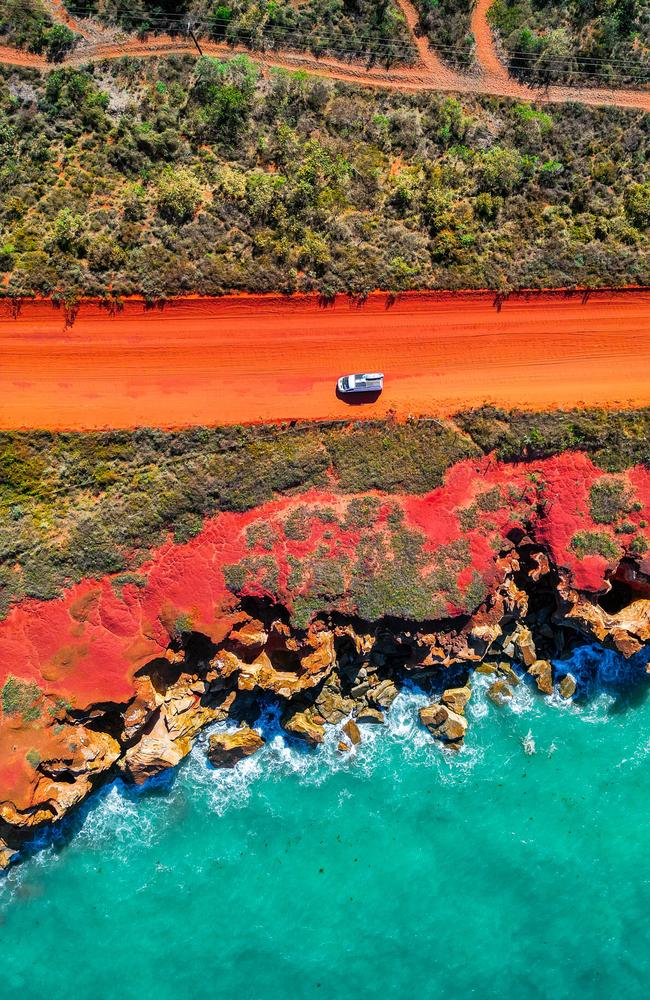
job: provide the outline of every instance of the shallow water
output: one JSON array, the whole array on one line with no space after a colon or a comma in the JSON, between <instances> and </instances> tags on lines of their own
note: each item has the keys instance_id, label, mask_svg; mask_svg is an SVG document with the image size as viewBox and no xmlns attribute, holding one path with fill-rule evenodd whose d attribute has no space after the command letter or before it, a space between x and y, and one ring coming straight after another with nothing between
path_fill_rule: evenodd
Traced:
<instances>
[{"instance_id":1,"label":"shallow water","mask_svg":"<svg viewBox=\"0 0 650 1000\"><path fill-rule=\"evenodd\" d=\"M482 678L469 706L470 730L466 747L457 755L441 751L417 725L417 707L426 700L414 691L401 694L385 728L364 727L364 744L348 759L336 754L336 733L316 753L285 745L271 717L262 720L272 742L232 772L211 770L200 745L178 771L139 793L117 783L102 791L61 833L0 882L0 930L3 994L29 1000L52 993L82 1000L215 997L264 998L403 998L415 995L489 998L646 997L650 970L650 867L647 860L650 813L650 704L641 664L625 665L613 655L584 651L573 666L593 683L584 703L568 706L519 686L513 704L498 710L485 697Z\"/></svg>"}]
</instances>

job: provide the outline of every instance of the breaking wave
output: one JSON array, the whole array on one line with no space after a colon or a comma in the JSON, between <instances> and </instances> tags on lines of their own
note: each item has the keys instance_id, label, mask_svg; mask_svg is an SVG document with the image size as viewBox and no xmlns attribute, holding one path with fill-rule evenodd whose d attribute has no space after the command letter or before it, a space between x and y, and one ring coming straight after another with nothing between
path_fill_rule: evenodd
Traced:
<instances>
[{"instance_id":1,"label":"breaking wave","mask_svg":"<svg viewBox=\"0 0 650 1000\"><path fill-rule=\"evenodd\" d=\"M345 753L338 750L343 724L327 727L325 743L313 749L282 731L277 708L264 708L255 726L267 741L261 750L232 769L214 768L205 755L210 733L237 728L231 723L219 723L201 733L190 755L179 766L136 788L118 780L97 792L87 803L57 826L36 835L28 846L32 865L55 864L63 848L74 839L84 851L101 852L110 848L114 858L125 859L134 847L153 846L165 825L182 823L189 812L198 806L219 816L247 806L253 793L264 795L265 784L288 780L304 786L319 786L338 775L344 783L371 778L376 769L389 768L393 782L401 782L404 766L429 769L433 781L445 786L469 782L475 768L490 754L498 726L510 733L516 744L510 759L525 753L552 755L557 748L555 737L549 736L549 709L570 714L577 723L602 724L615 718L647 692L648 651L627 661L612 651L584 646L557 667L577 678L579 697L569 702L556 695L542 699L526 676L513 690L513 696L504 706L494 706L486 694L493 677L474 674L472 697L466 709L469 723L467 740L460 752L448 751L435 742L419 721L418 712L431 698L414 685L403 688L386 715L385 725L361 724L362 742ZM636 749L620 763L636 766L650 754L650 741L644 738ZM20 877L18 868L9 880L15 883ZM540 739L540 726L547 733Z\"/></svg>"}]
</instances>

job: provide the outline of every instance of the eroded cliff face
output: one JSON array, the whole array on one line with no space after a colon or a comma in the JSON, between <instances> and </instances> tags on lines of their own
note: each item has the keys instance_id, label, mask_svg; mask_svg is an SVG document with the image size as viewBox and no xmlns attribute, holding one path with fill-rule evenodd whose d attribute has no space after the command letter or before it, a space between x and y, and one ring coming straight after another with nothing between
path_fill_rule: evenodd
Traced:
<instances>
[{"instance_id":1,"label":"eroded cliff face","mask_svg":"<svg viewBox=\"0 0 650 1000\"><path fill-rule=\"evenodd\" d=\"M58 820L101 782L118 773L137 784L184 759L204 726L231 719L237 732L211 740L210 757L217 766L228 766L258 749L263 740L253 727L264 704L277 703L285 731L313 746L323 741L327 725L346 721L340 746L342 754L361 738L359 723L381 723L405 679L416 679L432 695L421 721L437 741L457 750L467 731L465 712L475 671L492 675L489 694L497 704L508 699L525 673L542 693L573 697L577 683L559 664L577 643L596 641L612 646L629 658L650 640L650 568L641 539L650 507L650 476L639 468L617 477L604 477L585 456L573 455L528 466L464 462L450 471L444 486L425 497L342 496L331 490L278 501L245 515L218 514L190 544L164 546L134 575L83 582L57 601L24 603L0 623L2 718L0 724L0 866L10 863L21 838L38 826Z\"/></svg>"}]
</instances>

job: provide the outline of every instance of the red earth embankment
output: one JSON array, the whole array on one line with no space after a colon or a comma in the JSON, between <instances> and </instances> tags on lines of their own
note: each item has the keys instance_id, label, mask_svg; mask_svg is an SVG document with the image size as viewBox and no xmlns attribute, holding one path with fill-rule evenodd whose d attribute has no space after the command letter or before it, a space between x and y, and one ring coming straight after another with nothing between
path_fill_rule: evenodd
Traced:
<instances>
[{"instance_id":1,"label":"red earth embankment","mask_svg":"<svg viewBox=\"0 0 650 1000\"><path fill-rule=\"evenodd\" d=\"M512 546L508 539L526 523L534 543L542 545L570 585L592 594L607 589L606 579L626 553L640 553L639 541L650 517L650 471L638 466L617 477L628 501L623 508L631 528L622 534L614 524L595 523L590 512L590 492L596 482L610 482L585 454L567 453L543 462L507 465L489 457L461 462L449 470L442 486L423 496L382 496L363 525L349 517L354 497L313 490L300 496L276 500L243 514L220 513L207 520L200 534L186 544L162 544L134 574L82 581L52 601L27 600L14 607L0 625L0 819L48 800L52 784L33 762L56 759L64 752L59 743L70 734L58 723L68 709L87 715L94 705L126 705L137 695L139 670L164 655L177 628L195 629L218 644L243 615L226 584L226 566L249 567L242 576L241 593L292 606L308 589L319 558L355 560L364 543L381 552L383 558L366 572L375 578L385 564L399 585L399 563L384 560L396 531L417 529L423 539L423 555L418 564L408 561L409 578L419 573L423 587L433 566L446 569L435 584L443 615L459 615L461 594L470 613L486 594L493 594L510 565L503 556ZM356 613L353 565L348 566L336 604L344 613ZM605 554L581 554L574 541L586 533L595 533ZM468 596L472 578L479 580L483 596ZM290 517L301 517L302 533L288 530ZM389 528L396 507L402 510L404 522ZM649 559L641 563L644 574L650 573ZM259 573L271 562L273 573Z\"/></svg>"},{"instance_id":2,"label":"red earth embankment","mask_svg":"<svg viewBox=\"0 0 650 1000\"><path fill-rule=\"evenodd\" d=\"M149 309L138 301L128 301L114 314L96 303L81 304L72 325L66 325L64 311L49 302L25 302L15 316L9 301L0 306L0 428L92 429L255 422L300 418L322 419L337 417L442 415L486 402L532 409L576 406L637 406L650 405L650 291L616 293L521 295L496 304L491 293L404 294L396 299L378 292L360 304L340 295L333 305L323 305L316 296L233 296L220 299L187 298ZM353 405L336 397L335 379L345 372L383 369L386 375L385 391L378 400Z\"/></svg>"},{"instance_id":3,"label":"red earth embankment","mask_svg":"<svg viewBox=\"0 0 650 1000\"><path fill-rule=\"evenodd\" d=\"M541 546L567 583L593 594L604 591L607 577L628 551L640 557L643 574L650 572L650 561L638 555L642 528L650 517L650 472L641 466L616 477L627 500L620 514L630 521L630 530L617 532L618 523L595 523L590 512L590 496L595 483L611 482L583 453L567 453L538 463L503 464L490 457L464 461L449 469L443 485L424 496L378 496L366 519L359 520L359 511L350 516L360 498L313 490L296 497L277 499L244 514L219 513L206 521L201 533L185 545L168 542L152 552L137 573L84 580L51 601L26 600L13 608L0 624L0 819L23 826L63 813L90 790L85 771L92 772L98 755L115 743L104 736L98 748L91 733L66 715L70 711L81 713L81 719L93 718L94 705L99 716L111 704L124 709L137 697L144 667L164 658L178 628L196 630L221 643L234 625L248 619L227 585L228 568L241 570L240 594L270 599L289 608L323 583L314 582L324 549L329 564L337 559L343 568L339 595L333 603L342 612L355 614L360 594L355 589L360 563L371 580L389 570L388 599L404 600L404 582L399 558L385 558L405 529L420 533L423 554L408 565L408 580L419 574L420 586L431 588L431 610L438 600L439 613L456 617L463 607L470 613L490 594L493 595L514 567L509 556L513 531ZM576 538L592 533L605 554L580 553ZM97 768L110 767L100 755ZM626 632L611 632L625 643ZM372 550L383 555L377 563L371 555ZM198 694L188 698L197 710Z\"/></svg>"}]
</instances>

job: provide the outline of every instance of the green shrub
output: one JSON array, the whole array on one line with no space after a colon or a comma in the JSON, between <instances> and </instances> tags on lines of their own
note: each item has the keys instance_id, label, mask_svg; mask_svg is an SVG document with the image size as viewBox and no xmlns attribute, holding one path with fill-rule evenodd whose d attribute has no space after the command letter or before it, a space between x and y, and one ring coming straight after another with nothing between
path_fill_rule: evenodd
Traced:
<instances>
[{"instance_id":1,"label":"green shrub","mask_svg":"<svg viewBox=\"0 0 650 1000\"><path fill-rule=\"evenodd\" d=\"M472 613L484 602L488 595L488 589L486 584L481 575L474 569L470 583L466 588L463 601L467 612Z\"/></svg>"},{"instance_id":2,"label":"green shrub","mask_svg":"<svg viewBox=\"0 0 650 1000\"><path fill-rule=\"evenodd\" d=\"M610 561L620 558L621 552L620 548L611 536L604 532L592 531L582 531L575 534L570 541L569 547L580 559L590 555L598 555Z\"/></svg>"},{"instance_id":3,"label":"green shrub","mask_svg":"<svg viewBox=\"0 0 650 1000\"><path fill-rule=\"evenodd\" d=\"M380 507L380 501L374 497L353 498L348 504L342 526L345 530L354 529L359 529L369 527L376 521Z\"/></svg>"},{"instance_id":4,"label":"green shrub","mask_svg":"<svg viewBox=\"0 0 650 1000\"><path fill-rule=\"evenodd\" d=\"M111 580L111 584L118 597L122 600L124 587L129 585L134 586L139 589L143 589L147 586L148 578L144 575L139 573L127 572L117 576Z\"/></svg>"},{"instance_id":5,"label":"green shrub","mask_svg":"<svg viewBox=\"0 0 650 1000\"><path fill-rule=\"evenodd\" d=\"M21 714L26 721L30 721L39 717L40 711L38 704L42 696L42 692L34 682L27 682L13 676L9 675L2 689L2 705L3 713L7 715Z\"/></svg>"},{"instance_id":6,"label":"green shrub","mask_svg":"<svg viewBox=\"0 0 650 1000\"><path fill-rule=\"evenodd\" d=\"M201 186L195 175L189 168L166 168L160 176L157 182L155 196L156 205L161 216L171 223L180 224L188 221L193 217L202 201L202 193Z\"/></svg>"},{"instance_id":7,"label":"green shrub","mask_svg":"<svg viewBox=\"0 0 650 1000\"><path fill-rule=\"evenodd\" d=\"M459 508L456 512L462 531L467 532L474 530L478 525L478 516L477 505L473 504L465 508Z\"/></svg>"},{"instance_id":8,"label":"green shrub","mask_svg":"<svg viewBox=\"0 0 650 1000\"><path fill-rule=\"evenodd\" d=\"M529 287L647 284L650 258L642 236L648 143L642 111L563 105L550 124L545 113L505 99L365 89L291 73L260 74L247 59L203 60L174 56L155 60L117 60L97 68L57 69L38 77L14 68L0 70L0 163L0 266L6 274L0 292L10 298L56 294L71 302L84 295L114 297L143 294L150 302L189 292L218 296L228 291L348 293L361 296L373 288L492 288L500 292ZM400 20L394 7L363 0L345 3L345 18L316 14L317 0L292 5L265 4L258 25L285 15L302 22L311 16L309 38L323 50L333 38L349 35L353 25L381 23L391 39ZM350 452L349 475L386 489L391 464L370 453L368 469ZM422 454L396 464L403 477L436 478L435 465L427 475ZM455 0L440 0L435 16L447 21L451 6L466 23L469 9ZM5 0L0 19L13 32L20 3ZM357 36L365 51L386 52L374 30ZM226 37L236 39L243 7L237 4ZM409 432L391 434L391 446L399 451ZM612 160L613 172L596 167Z\"/></svg>"},{"instance_id":9,"label":"green shrub","mask_svg":"<svg viewBox=\"0 0 650 1000\"><path fill-rule=\"evenodd\" d=\"M632 183L626 188L625 195L625 207L626 211L633 223L641 228L647 228L650 224L650 182L643 183Z\"/></svg>"},{"instance_id":10,"label":"green shrub","mask_svg":"<svg viewBox=\"0 0 650 1000\"><path fill-rule=\"evenodd\" d=\"M55 24L45 31L43 35L45 49L48 60L55 62L61 61L70 51L75 46L78 36L69 28L65 25L61 24Z\"/></svg>"},{"instance_id":11,"label":"green shrub","mask_svg":"<svg viewBox=\"0 0 650 1000\"><path fill-rule=\"evenodd\" d=\"M174 529L174 541L177 543L187 543L193 538L200 534L203 528L203 518L200 514L189 512L180 515L176 521Z\"/></svg>"},{"instance_id":12,"label":"green shrub","mask_svg":"<svg viewBox=\"0 0 650 1000\"><path fill-rule=\"evenodd\" d=\"M553 0L497 0L489 9L488 19L496 31L505 50L510 72L538 84L547 84L555 80L583 85L586 79L616 87L628 84L637 86L647 78L647 48L638 42L647 35L647 0L611 0L607 3L594 3L589 0L563 0L562 4Z\"/></svg>"},{"instance_id":13,"label":"green shrub","mask_svg":"<svg viewBox=\"0 0 650 1000\"><path fill-rule=\"evenodd\" d=\"M454 425L422 420L396 425L391 422L301 424L278 426L195 428L174 432L148 430L71 434L0 431L0 618L23 596L54 599L64 586L83 577L117 573L116 592L130 580L128 575L171 530L176 541L186 541L201 529L202 519L222 510L246 511L276 497L292 494L336 480L344 491L382 489L391 492L422 493L440 484L449 465L469 454L478 455L497 449L502 458L518 459L530 453L533 438L535 454L556 454L568 448L584 450L607 470L650 462L650 411L585 411L527 414L484 408L455 416ZM334 509L301 505L288 516L288 536L305 542L316 528L338 521ZM390 535L405 554L403 572L413 572L418 547L401 535L405 520L401 506L383 497L389 513L380 535ZM478 506L474 504L455 512L465 533L478 527ZM453 589L453 572L445 569L440 581ZM296 592L303 571L294 570L290 590Z\"/></svg>"},{"instance_id":14,"label":"green shrub","mask_svg":"<svg viewBox=\"0 0 650 1000\"><path fill-rule=\"evenodd\" d=\"M595 482L590 489L590 513L593 520L599 524L612 524L624 513L629 513L632 506L631 492L629 487L621 480L608 477L603 477Z\"/></svg>"},{"instance_id":15,"label":"green shrub","mask_svg":"<svg viewBox=\"0 0 650 1000\"><path fill-rule=\"evenodd\" d=\"M191 632L194 626L193 616L189 613L183 613L178 615L174 622L173 631L174 636L180 637L184 634Z\"/></svg>"},{"instance_id":16,"label":"green shrub","mask_svg":"<svg viewBox=\"0 0 650 1000\"><path fill-rule=\"evenodd\" d=\"M490 489L479 494L476 498L476 507L483 512L495 512L503 508L504 502L501 491L500 486L495 486Z\"/></svg>"},{"instance_id":17,"label":"green shrub","mask_svg":"<svg viewBox=\"0 0 650 1000\"><path fill-rule=\"evenodd\" d=\"M276 594L278 589L279 574L276 560L270 556L248 556L236 563L225 565L222 569L226 585L230 591L236 595L240 595L244 591L252 587L260 588L272 594Z\"/></svg>"},{"instance_id":18,"label":"green shrub","mask_svg":"<svg viewBox=\"0 0 650 1000\"><path fill-rule=\"evenodd\" d=\"M346 586L346 580L347 561L343 559L337 559L334 555L328 555L324 558L316 559L310 568L312 573L311 590L318 596L331 599L342 596L345 592Z\"/></svg>"},{"instance_id":19,"label":"green shrub","mask_svg":"<svg viewBox=\"0 0 650 1000\"><path fill-rule=\"evenodd\" d=\"M284 529L287 538L296 541L304 541L308 539L312 532L312 518L310 509L302 504L291 512L284 521Z\"/></svg>"},{"instance_id":20,"label":"green shrub","mask_svg":"<svg viewBox=\"0 0 650 1000\"><path fill-rule=\"evenodd\" d=\"M258 546L268 551L272 550L277 539L277 534L274 528L267 522L258 521L253 523L246 528L246 540L248 548L253 548Z\"/></svg>"}]
</instances>

